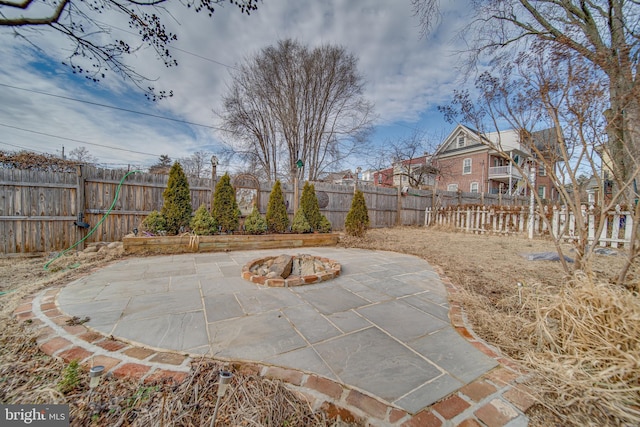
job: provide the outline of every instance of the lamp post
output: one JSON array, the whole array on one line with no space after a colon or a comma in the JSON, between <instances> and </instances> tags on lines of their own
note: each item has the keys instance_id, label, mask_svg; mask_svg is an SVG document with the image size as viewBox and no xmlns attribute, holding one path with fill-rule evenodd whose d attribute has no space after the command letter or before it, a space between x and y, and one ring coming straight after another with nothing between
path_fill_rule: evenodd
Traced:
<instances>
[{"instance_id":1,"label":"lamp post","mask_svg":"<svg viewBox=\"0 0 640 427\"><path fill-rule=\"evenodd\" d=\"M212 155L210 160L211 162L211 189L210 206L213 206L213 199L215 192L215 188L217 184L217 171L218 159L216 155Z\"/></svg>"},{"instance_id":2,"label":"lamp post","mask_svg":"<svg viewBox=\"0 0 640 427\"><path fill-rule=\"evenodd\" d=\"M217 180L217 171L218 159L216 155L212 155L211 160L212 170L211 174L214 185Z\"/></svg>"},{"instance_id":3,"label":"lamp post","mask_svg":"<svg viewBox=\"0 0 640 427\"><path fill-rule=\"evenodd\" d=\"M293 208L294 214L298 211L299 185L299 176L304 166L304 162L299 158L295 164L295 169L293 170L294 176L294 187Z\"/></svg>"}]
</instances>

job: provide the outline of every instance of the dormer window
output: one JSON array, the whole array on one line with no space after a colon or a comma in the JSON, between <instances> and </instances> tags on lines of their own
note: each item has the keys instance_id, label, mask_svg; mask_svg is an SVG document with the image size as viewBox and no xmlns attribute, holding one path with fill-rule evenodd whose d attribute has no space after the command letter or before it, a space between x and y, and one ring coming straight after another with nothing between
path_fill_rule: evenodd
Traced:
<instances>
[{"instance_id":1,"label":"dormer window","mask_svg":"<svg viewBox=\"0 0 640 427\"><path fill-rule=\"evenodd\" d=\"M457 141L457 148L461 148L465 146L465 138L464 134L462 134L458 136Z\"/></svg>"}]
</instances>

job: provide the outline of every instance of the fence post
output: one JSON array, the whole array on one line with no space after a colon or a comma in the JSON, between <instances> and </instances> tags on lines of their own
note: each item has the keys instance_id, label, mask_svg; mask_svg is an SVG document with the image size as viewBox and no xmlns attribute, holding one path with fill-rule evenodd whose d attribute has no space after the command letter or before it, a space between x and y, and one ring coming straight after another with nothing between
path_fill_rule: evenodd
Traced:
<instances>
[{"instance_id":1,"label":"fence post","mask_svg":"<svg viewBox=\"0 0 640 427\"><path fill-rule=\"evenodd\" d=\"M611 243L611 247L613 248L617 248L618 247L618 243L617 241L619 237L620 225L620 206L616 205L615 209L615 213L613 217L612 232L611 239L612 239Z\"/></svg>"},{"instance_id":2,"label":"fence post","mask_svg":"<svg viewBox=\"0 0 640 427\"><path fill-rule=\"evenodd\" d=\"M607 234L607 232L609 224L609 215L608 211L604 216L604 223L601 230L599 246L603 247L606 246Z\"/></svg>"},{"instance_id":3,"label":"fence post","mask_svg":"<svg viewBox=\"0 0 640 427\"><path fill-rule=\"evenodd\" d=\"M625 224L624 239L625 239L624 246L626 248L630 248L631 246L632 237L633 223L633 214L632 216L630 212L626 212L628 213L625 213L625 219L624 226Z\"/></svg>"},{"instance_id":4,"label":"fence post","mask_svg":"<svg viewBox=\"0 0 640 427\"><path fill-rule=\"evenodd\" d=\"M401 227L402 223L401 215L402 207L402 188L400 183L397 188L397 204L396 225Z\"/></svg>"},{"instance_id":5,"label":"fence post","mask_svg":"<svg viewBox=\"0 0 640 427\"><path fill-rule=\"evenodd\" d=\"M76 190L76 202L77 210L76 214L79 222L81 219L80 214L84 215L85 207L85 178L83 172L83 165L77 165L76 168L77 175ZM80 241L84 237L86 232L84 227L76 227L76 241ZM81 241L76 247L78 251L84 250L85 246L84 241Z\"/></svg>"},{"instance_id":6,"label":"fence post","mask_svg":"<svg viewBox=\"0 0 640 427\"><path fill-rule=\"evenodd\" d=\"M588 223L587 225L588 229L588 244L592 246L595 240L595 220L594 211L595 207L592 203L589 208L587 219Z\"/></svg>"}]
</instances>

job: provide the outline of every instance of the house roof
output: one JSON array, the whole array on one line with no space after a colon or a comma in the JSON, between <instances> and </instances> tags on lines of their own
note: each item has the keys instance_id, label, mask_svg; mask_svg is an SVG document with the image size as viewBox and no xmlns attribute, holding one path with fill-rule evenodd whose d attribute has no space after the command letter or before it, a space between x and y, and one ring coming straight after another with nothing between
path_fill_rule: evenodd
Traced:
<instances>
[{"instance_id":1,"label":"house roof","mask_svg":"<svg viewBox=\"0 0 640 427\"><path fill-rule=\"evenodd\" d=\"M499 146L505 151L516 151L525 154L529 151L521 142L521 133L515 129L511 129L483 134L476 130L462 124L458 124L452 131L438 148L434 154L436 156L442 156L444 153L453 155L457 153L492 149L491 145ZM549 148L557 144L557 136L554 128L550 128L531 133L531 136L536 147L542 151L549 151ZM467 142L464 147L457 147L457 138L462 135L469 138L472 142Z\"/></svg>"},{"instance_id":2,"label":"house roof","mask_svg":"<svg viewBox=\"0 0 640 427\"><path fill-rule=\"evenodd\" d=\"M332 182L349 179L354 181L355 177L355 176L352 171L348 170L343 170L343 171L327 173L322 179L322 181L328 182Z\"/></svg>"}]
</instances>

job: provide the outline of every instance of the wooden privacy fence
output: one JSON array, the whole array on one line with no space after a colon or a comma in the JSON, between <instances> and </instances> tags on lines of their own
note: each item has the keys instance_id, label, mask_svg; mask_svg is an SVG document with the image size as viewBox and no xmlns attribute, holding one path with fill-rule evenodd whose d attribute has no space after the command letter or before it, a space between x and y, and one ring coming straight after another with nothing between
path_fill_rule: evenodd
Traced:
<instances>
[{"instance_id":1,"label":"wooden privacy fence","mask_svg":"<svg viewBox=\"0 0 640 427\"><path fill-rule=\"evenodd\" d=\"M578 225L577 221L583 221L588 233L588 243L592 244L597 241L598 246L609 246L615 248L620 246L629 247L632 239L633 213L618 209L607 212L602 218L603 223L599 236L596 236L601 215L596 215L594 209L583 208L578 216L564 208L552 207L545 207L535 210L533 223L534 235L540 236L549 235L565 241L575 240L579 238L575 233ZM468 206L434 209L428 207L425 211L425 226L441 226L481 234L487 233L500 234L521 234L528 233L530 216L528 207L478 206ZM548 219L549 224L540 216L545 215Z\"/></svg>"},{"instance_id":2,"label":"wooden privacy fence","mask_svg":"<svg viewBox=\"0 0 640 427\"><path fill-rule=\"evenodd\" d=\"M61 251L84 239L78 246L81 250L85 243L101 241L117 241L137 227L151 211L162 209L164 192L169 176L137 172L127 175L128 171L101 169L89 166L78 166L75 173L0 168L0 254ZM427 208L473 203L495 204L500 202L514 205L525 203L522 198L484 194L410 189L403 193L399 188L387 188L361 184L357 186L363 192L368 209L371 227L375 228L399 225L423 225ZM342 230L353 198L354 186L316 182L315 187L322 212L329 220L335 230ZM215 181L207 178L189 178L193 210L203 204L210 208ZM262 214L266 213L272 183L260 182L256 191L258 208ZM283 183L283 192L288 203L290 220L293 216L293 185ZM78 227L75 222L87 223L91 229ZM121 182L120 191L116 199L116 191ZM87 235L94 226L96 232Z\"/></svg>"},{"instance_id":3,"label":"wooden privacy fence","mask_svg":"<svg viewBox=\"0 0 640 427\"><path fill-rule=\"evenodd\" d=\"M397 225L423 225L425 208L430 205L432 198L432 191L413 190L411 194L402 194L399 189L373 186L360 184L357 188L363 192L368 211L371 228L389 227ZM351 207L354 191L354 186L315 182L314 186L319 203L321 211L332 224L333 229L338 230L344 229L346 216ZM271 190L273 183L261 183L258 206L261 213L265 215ZM288 210L290 221L293 217L293 184L283 183L282 190L289 208Z\"/></svg>"},{"instance_id":4,"label":"wooden privacy fence","mask_svg":"<svg viewBox=\"0 0 640 427\"><path fill-rule=\"evenodd\" d=\"M7 254L57 251L65 249L87 236L89 229L76 226L74 222L85 222L94 228L113 204L112 210L86 242L107 241L117 241L140 224L143 218L155 209L160 209L162 205L162 193L166 187L168 176L133 172L123 181L118 198L114 201L117 188L127 171L101 169L85 166L78 166L76 173L7 169L0 169L0 252ZM193 206L209 202L211 193L210 180L202 179L189 179Z\"/></svg>"},{"instance_id":5,"label":"wooden privacy fence","mask_svg":"<svg viewBox=\"0 0 640 427\"><path fill-rule=\"evenodd\" d=\"M6 254L61 251L86 238L78 247L82 249L85 243L101 241L117 241L137 227L151 211L162 209L164 192L169 176L137 172L130 174L123 180L128 171L101 169L89 166L79 166L75 173L11 169L0 169L0 253ZM425 208L432 202L432 192L415 190L414 194L401 195L398 189L360 185L368 207L372 227L383 227L397 225L423 225ZM353 186L315 183L316 192L325 203L321 209L337 231L343 229L346 216L350 208L354 190ZM193 210L204 204L210 209L215 180L203 178L197 179L189 178ZM259 187L257 201L260 211L265 214L272 185L263 181ZM290 219L293 215L293 186L283 183L283 191L289 206ZM83 222L89 225L90 229L78 227L75 222ZM116 191L122 180L120 191L116 199ZM95 232L88 236L89 230L95 227Z\"/></svg>"}]
</instances>

